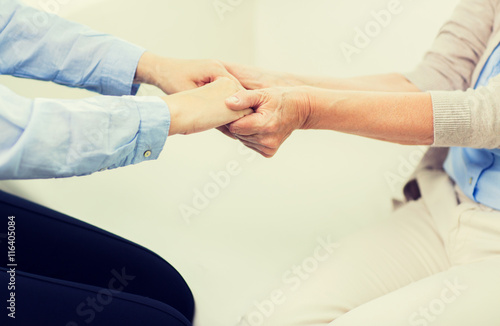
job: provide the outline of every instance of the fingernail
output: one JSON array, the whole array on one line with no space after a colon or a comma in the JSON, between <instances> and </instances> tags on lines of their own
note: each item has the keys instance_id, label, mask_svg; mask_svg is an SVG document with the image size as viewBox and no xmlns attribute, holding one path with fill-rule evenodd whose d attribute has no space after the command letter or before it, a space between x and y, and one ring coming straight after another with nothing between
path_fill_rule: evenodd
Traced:
<instances>
[{"instance_id":1,"label":"fingernail","mask_svg":"<svg viewBox=\"0 0 500 326\"><path fill-rule=\"evenodd\" d=\"M228 99L229 101L234 103L238 103L240 100L238 97L234 96L233 96Z\"/></svg>"}]
</instances>

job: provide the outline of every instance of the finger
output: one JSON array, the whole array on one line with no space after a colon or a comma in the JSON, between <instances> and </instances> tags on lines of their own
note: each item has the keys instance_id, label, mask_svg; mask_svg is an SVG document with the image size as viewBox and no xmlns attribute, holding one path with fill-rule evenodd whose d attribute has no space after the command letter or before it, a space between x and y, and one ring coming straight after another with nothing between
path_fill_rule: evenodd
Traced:
<instances>
[{"instance_id":1,"label":"finger","mask_svg":"<svg viewBox=\"0 0 500 326\"><path fill-rule=\"evenodd\" d=\"M252 78L248 79L249 72L251 68L248 66L232 63L222 62L222 63L228 72L237 78L244 88L249 89L254 89L263 88L261 87L255 87L254 82Z\"/></svg>"},{"instance_id":2,"label":"finger","mask_svg":"<svg viewBox=\"0 0 500 326\"><path fill-rule=\"evenodd\" d=\"M259 140L259 136L261 135L248 135L234 134L232 135L236 137L236 139L248 142L248 143L252 143L252 144L264 147Z\"/></svg>"},{"instance_id":3,"label":"finger","mask_svg":"<svg viewBox=\"0 0 500 326\"><path fill-rule=\"evenodd\" d=\"M221 126L217 128L216 129L223 133L225 135L233 139L237 139L229 130L227 126L226 125L222 125L224 126Z\"/></svg>"},{"instance_id":4,"label":"finger","mask_svg":"<svg viewBox=\"0 0 500 326\"><path fill-rule=\"evenodd\" d=\"M222 62L225 68L229 73L237 78L242 77L240 76L239 75L239 69L240 65L234 64L235 63Z\"/></svg>"},{"instance_id":5,"label":"finger","mask_svg":"<svg viewBox=\"0 0 500 326\"><path fill-rule=\"evenodd\" d=\"M251 142L249 142L236 136L245 146L257 152L263 156L267 158L271 158L276 152L276 150L272 150Z\"/></svg>"},{"instance_id":6,"label":"finger","mask_svg":"<svg viewBox=\"0 0 500 326\"><path fill-rule=\"evenodd\" d=\"M238 78L228 71L223 62L217 61L217 65L215 66L216 68L214 72L212 72L212 76L211 81L215 81L222 77L225 77L230 79L236 83L241 89L245 89L242 85Z\"/></svg>"},{"instance_id":7,"label":"finger","mask_svg":"<svg viewBox=\"0 0 500 326\"><path fill-rule=\"evenodd\" d=\"M223 75L217 76L214 81L215 81L221 78L228 78L235 82L238 86L240 88L243 90L245 89L242 85L240 81L233 75L226 70L224 69Z\"/></svg>"},{"instance_id":8,"label":"finger","mask_svg":"<svg viewBox=\"0 0 500 326\"><path fill-rule=\"evenodd\" d=\"M226 99L226 104L230 109L235 110L240 110L248 108L257 108L261 106L263 102L263 97L260 91L255 91L241 90L232 96Z\"/></svg>"},{"instance_id":9,"label":"finger","mask_svg":"<svg viewBox=\"0 0 500 326\"><path fill-rule=\"evenodd\" d=\"M221 65L220 69L212 70L207 72L206 75L198 79L194 82L197 87L200 87L217 81L220 79L225 78L229 79L234 82L237 86L241 90L245 89L237 78L231 74L222 66Z\"/></svg>"},{"instance_id":10,"label":"finger","mask_svg":"<svg viewBox=\"0 0 500 326\"><path fill-rule=\"evenodd\" d=\"M237 134L245 136L254 135L259 133L262 131L262 127L265 125L266 119L263 112L256 112L252 113L229 124L229 131L234 134Z\"/></svg>"},{"instance_id":11,"label":"finger","mask_svg":"<svg viewBox=\"0 0 500 326\"><path fill-rule=\"evenodd\" d=\"M263 151L267 153L271 153L277 151L281 144L274 139L268 135L262 134L258 134L246 136L241 135L237 134L233 134L237 139L246 141L246 142L254 144L256 146Z\"/></svg>"}]
</instances>

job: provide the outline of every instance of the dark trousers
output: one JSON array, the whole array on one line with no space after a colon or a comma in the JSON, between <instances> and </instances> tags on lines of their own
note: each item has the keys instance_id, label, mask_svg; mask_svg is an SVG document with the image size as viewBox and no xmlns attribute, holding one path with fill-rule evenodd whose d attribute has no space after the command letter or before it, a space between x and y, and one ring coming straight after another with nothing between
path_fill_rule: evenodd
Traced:
<instances>
[{"instance_id":1,"label":"dark trousers","mask_svg":"<svg viewBox=\"0 0 500 326\"><path fill-rule=\"evenodd\" d=\"M6 193L0 191L0 325L47 326L112 325L129 326L179 326L191 325L194 312L194 302L190 289L181 276L170 264L154 253L136 244L93 226Z\"/></svg>"}]
</instances>

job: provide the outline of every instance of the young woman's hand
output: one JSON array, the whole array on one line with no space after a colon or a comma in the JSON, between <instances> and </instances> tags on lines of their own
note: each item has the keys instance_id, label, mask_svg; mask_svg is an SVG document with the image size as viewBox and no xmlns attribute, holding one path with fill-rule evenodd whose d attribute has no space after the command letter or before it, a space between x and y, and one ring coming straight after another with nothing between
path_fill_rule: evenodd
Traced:
<instances>
[{"instance_id":1,"label":"young woman's hand","mask_svg":"<svg viewBox=\"0 0 500 326\"><path fill-rule=\"evenodd\" d=\"M241 86L232 80L224 77L199 88L167 96L163 98L169 107L171 116L171 123L169 135L178 134L191 134L219 127L239 119L253 112L253 110L245 107L229 109L225 104L225 100L232 95L241 90Z\"/></svg>"},{"instance_id":2,"label":"young woman's hand","mask_svg":"<svg viewBox=\"0 0 500 326\"><path fill-rule=\"evenodd\" d=\"M146 51L139 61L134 82L155 85L167 94L171 94L196 88L210 83L221 77L226 77L239 84L236 78L227 71L222 63L216 60L193 60L169 58L159 56Z\"/></svg>"}]
</instances>

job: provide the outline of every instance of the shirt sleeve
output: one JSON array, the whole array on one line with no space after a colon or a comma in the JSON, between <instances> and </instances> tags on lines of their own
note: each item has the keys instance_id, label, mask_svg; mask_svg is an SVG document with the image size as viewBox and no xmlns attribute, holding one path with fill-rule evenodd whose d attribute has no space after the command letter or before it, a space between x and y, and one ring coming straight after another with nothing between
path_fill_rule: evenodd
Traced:
<instances>
[{"instance_id":1,"label":"shirt sleeve","mask_svg":"<svg viewBox=\"0 0 500 326\"><path fill-rule=\"evenodd\" d=\"M164 146L170 126L170 115L166 103L158 97L141 97L125 96L121 97L101 96L78 100L26 99L0 85L0 162L0 179L27 179L65 177L86 175L104 169L110 169L156 159Z\"/></svg>"},{"instance_id":2,"label":"shirt sleeve","mask_svg":"<svg viewBox=\"0 0 500 326\"><path fill-rule=\"evenodd\" d=\"M139 85L132 85L139 59L144 54L144 49L110 35L99 33L83 25L71 22L52 14L37 10L21 4L16 0L0 0L1 7L0 14L0 74L11 75L19 77L50 81L67 86L81 88L107 95L136 95Z\"/></svg>"}]
</instances>

